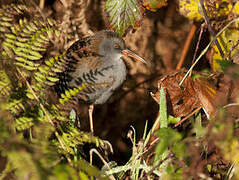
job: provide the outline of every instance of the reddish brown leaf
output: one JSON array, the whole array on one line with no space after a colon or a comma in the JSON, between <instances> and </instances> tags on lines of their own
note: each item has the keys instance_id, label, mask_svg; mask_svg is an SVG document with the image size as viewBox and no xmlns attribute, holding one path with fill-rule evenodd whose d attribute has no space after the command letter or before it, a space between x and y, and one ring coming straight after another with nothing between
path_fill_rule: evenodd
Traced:
<instances>
[{"instance_id":1,"label":"reddish brown leaf","mask_svg":"<svg viewBox=\"0 0 239 180\"><path fill-rule=\"evenodd\" d=\"M213 84L208 81L206 77L196 73L197 78L187 77L180 88L179 84L185 75L187 71L181 71L166 76L161 79L158 84L159 89L162 87L164 88L166 94L167 102L168 113L176 117L184 117L191 113L192 111L201 107L204 109L207 115L212 115L215 111L215 98L217 93L217 89ZM158 90L155 95L156 102L159 102L160 97L159 90Z\"/></svg>"}]
</instances>

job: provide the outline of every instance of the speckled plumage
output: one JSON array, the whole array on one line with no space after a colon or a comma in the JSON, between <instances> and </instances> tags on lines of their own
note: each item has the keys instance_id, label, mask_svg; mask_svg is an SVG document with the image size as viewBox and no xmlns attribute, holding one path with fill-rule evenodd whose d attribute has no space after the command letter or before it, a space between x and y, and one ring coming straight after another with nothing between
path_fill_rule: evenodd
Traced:
<instances>
[{"instance_id":1,"label":"speckled plumage","mask_svg":"<svg viewBox=\"0 0 239 180\"><path fill-rule=\"evenodd\" d=\"M82 102L89 104L100 104L105 103L112 94L114 90L122 84L126 77L126 68L124 63L120 56L124 56L121 51L126 48L125 44L122 38L115 33L111 31L105 31L107 30L96 33L94 36L77 41L68 49L66 53L66 57L69 62L65 72L64 72L59 75L60 79L56 86L56 89L59 94L64 93L65 91L78 86L83 83L90 85L77 94L77 99ZM120 49L115 49L114 44L118 44Z\"/></svg>"}]
</instances>

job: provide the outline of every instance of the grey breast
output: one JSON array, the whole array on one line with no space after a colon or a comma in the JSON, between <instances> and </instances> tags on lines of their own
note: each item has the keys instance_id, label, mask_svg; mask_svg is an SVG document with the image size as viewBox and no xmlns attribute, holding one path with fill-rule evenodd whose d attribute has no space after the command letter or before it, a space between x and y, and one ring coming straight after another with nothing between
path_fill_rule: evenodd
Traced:
<instances>
[{"instance_id":1,"label":"grey breast","mask_svg":"<svg viewBox=\"0 0 239 180\"><path fill-rule=\"evenodd\" d=\"M120 58L121 59L108 60L104 59L102 66L94 70L90 70L87 68L82 67L82 68L78 70L77 74L72 75L78 78L73 78L75 79L70 82L70 85L74 86L76 84L84 83L86 84L86 88L85 88L78 94L78 98L79 100L89 104L102 104L106 102L112 94L114 90L118 88L124 81L126 78L126 68L124 63L122 59ZM112 58L110 57L103 57L106 58ZM101 61L100 59L97 60ZM78 81L77 83L75 82Z\"/></svg>"},{"instance_id":2,"label":"grey breast","mask_svg":"<svg viewBox=\"0 0 239 180\"><path fill-rule=\"evenodd\" d=\"M125 64L121 58L114 62L110 61L105 61L107 62L111 62L113 63L108 63L104 66L105 68L109 67L105 72L105 78L107 83L110 85L105 87L107 88L103 88L98 97L95 101L94 104L102 104L106 102L117 88L125 81L126 77L126 68Z\"/></svg>"}]
</instances>

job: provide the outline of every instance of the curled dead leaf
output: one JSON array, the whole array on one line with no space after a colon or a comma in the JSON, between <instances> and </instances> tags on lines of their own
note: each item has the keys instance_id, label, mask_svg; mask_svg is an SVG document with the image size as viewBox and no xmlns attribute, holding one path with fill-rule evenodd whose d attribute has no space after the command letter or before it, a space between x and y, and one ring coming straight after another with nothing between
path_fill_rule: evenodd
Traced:
<instances>
[{"instance_id":1,"label":"curled dead leaf","mask_svg":"<svg viewBox=\"0 0 239 180\"><path fill-rule=\"evenodd\" d=\"M202 107L208 116L212 115L216 110L215 99L217 95L217 88L212 82L208 80L207 76L198 73L194 73L191 77L187 77L182 84L182 86L178 86L184 77L187 71L179 71L166 76L159 80L158 85L158 91L154 94L152 94L153 98L159 103L160 95L159 91L162 86L165 91L167 102L167 109L169 114L175 117L185 117L196 109Z\"/></svg>"}]
</instances>

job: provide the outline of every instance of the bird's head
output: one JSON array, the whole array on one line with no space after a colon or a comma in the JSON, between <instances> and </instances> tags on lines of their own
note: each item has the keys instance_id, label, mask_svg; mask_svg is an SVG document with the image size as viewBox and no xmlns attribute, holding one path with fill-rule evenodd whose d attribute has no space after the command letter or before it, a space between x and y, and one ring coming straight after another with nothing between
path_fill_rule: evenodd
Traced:
<instances>
[{"instance_id":1,"label":"bird's head","mask_svg":"<svg viewBox=\"0 0 239 180\"><path fill-rule=\"evenodd\" d=\"M126 56L131 57L142 62L146 64L146 61L141 57L130 50L126 47L125 42L118 34L112 31L106 30L105 30L97 33L96 32L95 39L95 40L99 39L99 47L98 51L100 55L105 56L112 57L109 59L113 59L117 60L121 58L122 56Z\"/></svg>"}]
</instances>

